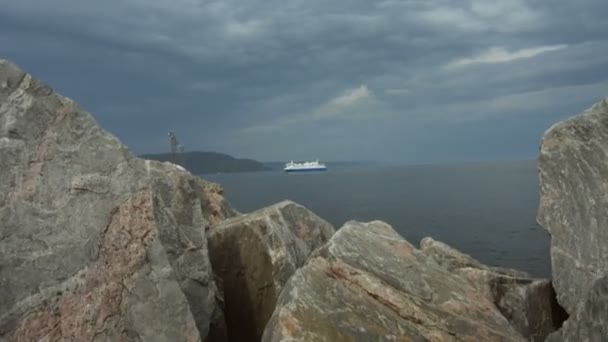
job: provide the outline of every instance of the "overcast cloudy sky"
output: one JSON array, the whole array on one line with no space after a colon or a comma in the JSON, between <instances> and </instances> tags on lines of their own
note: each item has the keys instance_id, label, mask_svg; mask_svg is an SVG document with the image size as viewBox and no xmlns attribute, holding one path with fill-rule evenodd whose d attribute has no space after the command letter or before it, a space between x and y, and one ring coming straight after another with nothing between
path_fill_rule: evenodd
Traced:
<instances>
[{"instance_id":1,"label":"overcast cloudy sky","mask_svg":"<svg viewBox=\"0 0 608 342\"><path fill-rule=\"evenodd\" d=\"M410 162L435 162L474 159L535 158L542 133L554 122L579 112L608 95L608 1L604 0L323 0L115 0L93 1L71 0L0 0L0 53L83 106L106 128L138 153L168 151L167 130L175 129L187 150L211 150L264 160L320 158L326 160L384 160Z\"/></svg>"}]
</instances>

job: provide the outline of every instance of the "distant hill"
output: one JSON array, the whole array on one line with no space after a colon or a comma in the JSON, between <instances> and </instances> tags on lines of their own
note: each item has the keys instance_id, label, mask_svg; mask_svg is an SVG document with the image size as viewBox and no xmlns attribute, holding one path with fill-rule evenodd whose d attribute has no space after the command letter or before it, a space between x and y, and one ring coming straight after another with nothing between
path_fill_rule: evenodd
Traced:
<instances>
[{"instance_id":1,"label":"distant hill","mask_svg":"<svg viewBox=\"0 0 608 342\"><path fill-rule=\"evenodd\" d=\"M250 159L243 159L235 158L229 155L215 152L184 152L179 155L181 159L177 162L194 174L230 173L241 172L266 171L271 169L271 168L257 161ZM141 158L160 161L171 161L171 153L163 153L161 154L150 154L140 155Z\"/></svg>"}]
</instances>

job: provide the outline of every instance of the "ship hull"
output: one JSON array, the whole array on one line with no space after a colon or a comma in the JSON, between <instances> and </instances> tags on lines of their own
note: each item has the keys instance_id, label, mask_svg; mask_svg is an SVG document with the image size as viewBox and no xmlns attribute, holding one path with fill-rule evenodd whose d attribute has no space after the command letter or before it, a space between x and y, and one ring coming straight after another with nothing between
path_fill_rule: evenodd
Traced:
<instances>
[{"instance_id":1,"label":"ship hull","mask_svg":"<svg viewBox=\"0 0 608 342\"><path fill-rule=\"evenodd\" d=\"M327 167L320 167L318 168L311 168L293 169L285 169L284 171L287 173L295 173L314 172L320 172L327 171Z\"/></svg>"}]
</instances>

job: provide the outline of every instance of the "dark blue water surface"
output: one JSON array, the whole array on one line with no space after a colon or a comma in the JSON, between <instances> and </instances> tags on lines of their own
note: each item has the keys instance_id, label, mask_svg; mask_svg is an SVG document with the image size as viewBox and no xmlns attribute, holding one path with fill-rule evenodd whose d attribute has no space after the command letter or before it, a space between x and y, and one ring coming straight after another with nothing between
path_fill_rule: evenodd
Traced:
<instances>
[{"instance_id":1,"label":"dark blue water surface","mask_svg":"<svg viewBox=\"0 0 608 342\"><path fill-rule=\"evenodd\" d=\"M409 241L418 246L421 239L426 236L442 241L472 256L486 264L514 268L527 271L536 276L550 277L549 236L535 221L539 198L538 174L535 161L504 162L489 162L448 165L394 166L366 166L330 167L329 171L321 173L287 174L280 170L264 172L231 174L203 175L206 179L222 184L227 198L236 209L242 212L249 212L285 199L289 199L305 206L338 228L348 220L366 221L381 220L390 224Z\"/></svg>"}]
</instances>

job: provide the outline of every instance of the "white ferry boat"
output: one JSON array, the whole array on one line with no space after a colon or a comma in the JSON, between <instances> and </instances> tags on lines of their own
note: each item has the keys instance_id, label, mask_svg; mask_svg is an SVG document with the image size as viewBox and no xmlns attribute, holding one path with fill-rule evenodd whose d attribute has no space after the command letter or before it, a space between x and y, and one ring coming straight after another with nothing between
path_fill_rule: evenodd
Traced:
<instances>
[{"instance_id":1,"label":"white ferry boat","mask_svg":"<svg viewBox=\"0 0 608 342\"><path fill-rule=\"evenodd\" d=\"M292 161L285 164L284 172L298 172L321 171L326 171L327 167L324 163L320 163L317 159L316 161L302 162L296 162Z\"/></svg>"}]
</instances>

